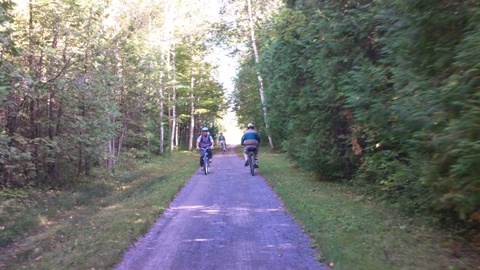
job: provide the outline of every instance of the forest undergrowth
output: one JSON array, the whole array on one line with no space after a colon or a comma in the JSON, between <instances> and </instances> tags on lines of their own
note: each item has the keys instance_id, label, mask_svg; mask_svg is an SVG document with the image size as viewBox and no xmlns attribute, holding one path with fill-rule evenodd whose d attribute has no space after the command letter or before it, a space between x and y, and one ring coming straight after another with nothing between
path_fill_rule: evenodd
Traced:
<instances>
[{"instance_id":1,"label":"forest undergrowth","mask_svg":"<svg viewBox=\"0 0 480 270\"><path fill-rule=\"evenodd\" d=\"M260 158L261 172L292 214L304 227L312 239L314 247L322 253L322 261L336 269L478 269L480 263L479 235L473 232L443 228L436 217L418 213L414 214L403 211L400 205L377 197L354 187L336 182L320 181L318 175L300 170L283 154L273 152L262 147Z\"/></svg>"},{"instance_id":2,"label":"forest undergrowth","mask_svg":"<svg viewBox=\"0 0 480 270\"><path fill-rule=\"evenodd\" d=\"M176 194L184 185L197 168L195 161L197 155L187 151L179 151L165 157L156 157L118 168L114 174L107 172L97 172L96 176L91 176L68 188L52 190L29 190L10 192L3 191L0 201L0 269L112 269L114 265L120 261L128 247L147 231L168 206Z\"/></svg>"}]
</instances>

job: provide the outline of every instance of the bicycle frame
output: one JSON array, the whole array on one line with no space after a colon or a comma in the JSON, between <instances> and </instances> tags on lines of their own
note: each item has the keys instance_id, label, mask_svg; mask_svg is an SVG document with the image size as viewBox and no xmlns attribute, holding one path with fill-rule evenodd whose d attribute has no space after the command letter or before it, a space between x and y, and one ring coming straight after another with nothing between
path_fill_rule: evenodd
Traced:
<instances>
[{"instance_id":1,"label":"bicycle frame","mask_svg":"<svg viewBox=\"0 0 480 270\"><path fill-rule=\"evenodd\" d=\"M224 141L220 141L220 147L223 153L224 152L226 151L226 143Z\"/></svg>"},{"instance_id":2,"label":"bicycle frame","mask_svg":"<svg viewBox=\"0 0 480 270\"><path fill-rule=\"evenodd\" d=\"M202 152L203 166L203 170L206 176L209 172L208 170L209 166L209 161L208 154L207 150L211 147L207 147L205 148L200 148L201 154Z\"/></svg>"},{"instance_id":3,"label":"bicycle frame","mask_svg":"<svg viewBox=\"0 0 480 270\"><path fill-rule=\"evenodd\" d=\"M248 153L248 159L250 170L251 175L254 176L255 172L255 152L257 149L258 148L254 146L250 146L246 149Z\"/></svg>"}]
</instances>

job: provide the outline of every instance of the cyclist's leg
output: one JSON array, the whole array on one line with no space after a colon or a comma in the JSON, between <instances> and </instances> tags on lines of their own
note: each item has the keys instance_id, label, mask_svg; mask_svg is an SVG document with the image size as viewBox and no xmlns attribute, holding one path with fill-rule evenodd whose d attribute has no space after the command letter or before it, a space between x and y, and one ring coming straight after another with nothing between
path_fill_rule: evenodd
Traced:
<instances>
[{"instance_id":1,"label":"cyclist's leg","mask_svg":"<svg viewBox=\"0 0 480 270\"><path fill-rule=\"evenodd\" d=\"M255 164L258 169L258 147L257 145L255 152L254 150Z\"/></svg>"},{"instance_id":2,"label":"cyclist's leg","mask_svg":"<svg viewBox=\"0 0 480 270\"><path fill-rule=\"evenodd\" d=\"M201 148L199 152L200 152L200 167L203 167L203 151Z\"/></svg>"},{"instance_id":3,"label":"cyclist's leg","mask_svg":"<svg viewBox=\"0 0 480 270\"><path fill-rule=\"evenodd\" d=\"M244 158L245 162L244 166L248 166L248 152L247 150L248 146L244 146Z\"/></svg>"},{"instance_id":4,"label":"cyclist's leg","mask_svg":"<svg viewBox=\"0 0 480 270\"><path fill-rule=\"evenodd\" d=\"M211 160L213 156L212 150L210 149L211 148L207 149L208 158Z\"/></svg>"}]
</instances>

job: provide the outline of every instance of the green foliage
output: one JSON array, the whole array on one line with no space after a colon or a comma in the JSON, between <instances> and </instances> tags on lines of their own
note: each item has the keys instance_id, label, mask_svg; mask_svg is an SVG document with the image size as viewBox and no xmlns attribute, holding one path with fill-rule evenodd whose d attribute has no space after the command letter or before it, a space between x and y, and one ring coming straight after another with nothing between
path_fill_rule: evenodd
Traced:
<instances>
[{"instance_id":1,"label":"green foliage","mask_svg":"<svg viewBox=\"0 0 480 270\"><path fill-rule=\"evenodd\" d=\"M457 70L445 83L440 89L438 100L442 109L432 117L436 124L433 128L423 131L419 136L433 167L427 170L422 179L425 185L431 187L430 192L435 195L434 204L441 209L454 209L463 219L467 219L469 215L480 210L480 187L478 181L480 173L480 95L480 65L470 59L480 57L480 52L474 48L480 39L480 28L477 23L480 13L478 7L468 26L469 30L456 49L455 64L451 67Z\"/></svg>"},{"instance_id":2,"label":"green foliage","mask_svg":"<svg viewBox=\"0 0 480 270\"><path fill-rule=\"evenodd\" d=\"M226 107L223 88L213 76L216 67L208 63L209 46L204 41L209 19L204 16L185 16L196 8L186 1L177 1L170 3L152 3L147 10L141 0L119 3L108 1L40 1L34 3L20 2L16 6L10 1L0 1L0 42L2 46L2 60L0 68L0 115L3 120L0 130L0 186L20 186L33 185L53 187L70 184L83 174L88 175L94 166L113 166L130 158L147 160L151 153L159 153L160 144L166 145L165 140L169 141L174 117L178 127L178 144L187 144L190 133L190 116L193 116L195 126L214 121ZM168 9L175 9L178 17L170 16ZM164 128L163 138L160 135L160 127ZM192 31L191 27L198 27L197 32Z\"/></svg>"},{"instance_id":3,"label":"green foliage","mask_svg":"<svg viewBox=\"0 0 480 270\"><path fill-rule=\"evenodd\" d=\"M327 178L337 181L348 179L358 185L370 185L379 196L409 202L408 210L423 209L443 213L444 219L479 221L480 202L479 167L480 71L478 45L480 41L479 8L476 1L463 1L456 3L429 0L384 2L375 0L358 2L342 1L292 1L270 22L273 26L263 35L260 68L263 77L273 139L281 144L283 150L296 161L299 167L316 172ZM245 107L254 108L259 101L239 96ZM252 67L251 66L243 66L239 74ZM242 80L239 85L247 90Z\"/></svg>"},{"instance_id":4,"label":"green foliage","mask_svg":"<svg viewBox=\"0 0 480 270\"><path fill-rule=\"evenodd\" d=\"M325 34L328 27L323 20L308 22L305 17L298 12L286 11L281 14L278 20L281 24L273 31L273 37L262 57L262 72L265 76L267 97L273 136L277 141L281 141L282 148L295 158L300 167L316 171L329 178L339 178L350 177L356 165L355 157L347 150L349 146L348 133L348 120L343 112L344 96L334 78L341 79L342 67L337 65L338 58L328 59L335 53L333 45L330 52L321 51Z\"/></svg>"},{"instance_id":5,"label":"green foliage","mask_svg":"<svg viewBox=\"0 0 480 270\"><path fill-rule=\"evenodd\" d=\"M249 123L254 123L258 127L264 126L264 124L258 87L257 75L253 66L254 62L253 56L245 59L241 64L242 67L238 74L235 82L235 86L233 98L233 107L238 117L238 122L245 126Z\"/></svg>"},{"instance_id":6,"label":"green foliage","mask_svg":"<svg viewBox=\"0 0 480 270\"><path fill-rule=\"evenodd\" d=\"M264 151L260 153L262 162L262 173L281 198L288 209L304 227L313 241L312 246L321 251L321 260L328 264L333 263L334 269L475 269L478 264L479 257L475 247L469 248L465 246L458 248L456 240L463 241L457 236L453 236L449 230L441 229L422 213L415 215L403 215L404 209L397 204L385 203L373 194L365 194L363 188L353 187L338 183L319 181L317 175L296 169L289 158L282 154ZM419 210L414 206L407 210L414 213ZM402 180L407 177L398 175ZM395 168L396 174L401 174ZM457 256L447 256L453 253ZM409 204L413 203L408 199Z\"/></svg>"}]
</instances>

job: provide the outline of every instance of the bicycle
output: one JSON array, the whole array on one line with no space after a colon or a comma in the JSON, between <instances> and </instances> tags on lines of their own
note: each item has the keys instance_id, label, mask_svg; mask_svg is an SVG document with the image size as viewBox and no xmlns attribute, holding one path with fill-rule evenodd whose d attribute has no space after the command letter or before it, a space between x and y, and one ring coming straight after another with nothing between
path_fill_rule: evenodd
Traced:
<instances>
[{"instance_id":1,"label":"bicycle","mask_svg":"<svg viewBox=\"0 0 480 270\"><path fill-rule=\"evenodd\" d=\"M257 149L258 148L254 146L250 146L247 148L248 156L248 161L251 175L254 176L255 172L256 163L255 162L255 152Z\"/></svg>"},{"instance_id":2,"label":"bicycle","mask_svg":"<svg viewBox=\"0 0 480 270\"><path fill-rule=\"evenodd\" d=\"M224 141L220 141L220 147L222 151L222 155L223 154L225 153L227 149L226 150L226 145Z\"/></svg>"},{"instance_id":3,"label":"bicycle","mask_svg":"<svg viewBox=\"0 0 480 270\"><path fill-rule=\"evenodd\" d=\"M205 147L207 148L200 148L200 150L202 154L203 164L203 168L202 168L206 176L209 172L209 161L207 149L208 151L209 147Z\"/></svg>"}]
</instances>

